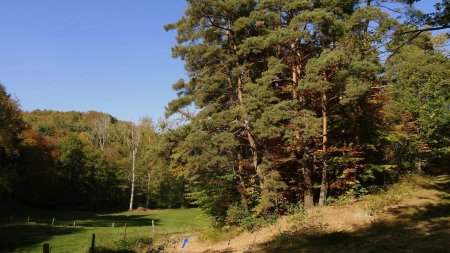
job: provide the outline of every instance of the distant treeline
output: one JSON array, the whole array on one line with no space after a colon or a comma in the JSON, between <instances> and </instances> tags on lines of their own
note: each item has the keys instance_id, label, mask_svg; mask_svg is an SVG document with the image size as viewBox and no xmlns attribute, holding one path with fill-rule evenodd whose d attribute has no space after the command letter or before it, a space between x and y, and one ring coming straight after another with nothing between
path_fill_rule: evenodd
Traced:
<instances>
[{"instance_id":1,"label":"distant treeline","mask_svg":"<svg viewBox=\"0 0 450 253\"><path fill-rule=\"evenodd\" d=\"M1 195L11 197L19 201L36 206L95 210L110 209L124 209L129 207L132 166L129 145L130 135L133 128L141 137L136 154L134 207L140 206L154 208L180 207L185 205L183 182L167 170L167 164L164 159L162 137L164 129L159 128L149 119L144 119L137 125L130 122L120 121L110 115L93 111L84 113L78 112L62 112L47 110L38 110L30 112L21 112L17 101L12 100L6 93L4 87L0 86L2 105L2 141L0 152L1 159L0 190Z\"/></svg>"}]
</instances>

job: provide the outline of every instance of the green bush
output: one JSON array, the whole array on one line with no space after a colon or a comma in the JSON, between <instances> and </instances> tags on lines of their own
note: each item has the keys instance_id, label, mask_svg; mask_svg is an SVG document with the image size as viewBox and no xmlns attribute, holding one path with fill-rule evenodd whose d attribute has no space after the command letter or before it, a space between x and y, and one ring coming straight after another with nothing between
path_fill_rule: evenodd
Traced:
<instances>
[{"instance_id":1,"label":"green bush","mask_svg":"<svg viewBox=\"0 0 450 253\"><path fill-rule=\"evenodd\" d=\"M231 205L233 206L229 207L225 221L227 225L232 226L240 226L244 221L250 217L252 215L241 206L239 205Z\"/></svg>"},{"instance_id":2,"label":"green bush","mask_svg":"<svg viewBox=\"0 0 450 253\"><path fill-rule=\"evenodd\" d=\"M216 242L226 240L234 237L238 235L240 231L238 231L238 229L230 227L217 228L211 227L203 227L200 231L200 239L210 241Z\"/></svg>"},{"instance_id":3,"label":"green bush","mask_svg":"<svg viewBox=\"0 0 450 253\"><path fill-rule=\"evenodd\" d=\"M287 214L296 214L305 212L305 211L304 207L302 203L299 203L295 204L291 203L291 204L286 205L285 209Z\"/></svg>"},{"instance_id":4,"label":"green bush","mask_svg":"<svg viewBox=\"0 0 450 253\"><path fill-rule=\"evenodd\" d=\"M245 230L250 231L252 231L259 228L268 223L267 220L262 217L249 216L245 218L244 218L239 226Z\"/></svg>"},{"instance_id":5,"label":"green bush","mask_svg":"<svg viewBox=\"0 0 450 253\"><path fill-rule=\"evenodd\" d=\"M274 223L280 216L276 214L272 214L261 216L256 216L254 213L253 215L249 212L245 210L242 206L238 205L234 205L229 208L227 212L227 216L225 220L227 225L230 226L240 227L244 230L251 231L261 227L267 224Z\"/></svg>"}]
</instances>

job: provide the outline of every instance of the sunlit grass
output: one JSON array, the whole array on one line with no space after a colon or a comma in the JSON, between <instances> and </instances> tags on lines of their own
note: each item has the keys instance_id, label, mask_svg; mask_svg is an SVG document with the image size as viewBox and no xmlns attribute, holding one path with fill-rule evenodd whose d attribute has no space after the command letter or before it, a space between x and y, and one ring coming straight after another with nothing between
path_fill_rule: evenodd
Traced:
<instances>
[{"instance_id":1,"label":"sunlit grass","mask_svg":"<svg viewBox=\"0 0 450 253\"><path fill-rule=\"evenodd\" d=\"M387 189L376 194L364 196L363 199L366 200L366 210L369 215L374 215L385 207L387 206L396 204L402 200L410 198L413 191L418 188L424 185L430 184L430 178L423 175L413 174L409 174L404 176L402 180L398 183L391 186Z\"/></svg>"},{"instance_id":2,"label":"sunlit grass","mask_svg":"<svg viewBox=\"0 0 450 253\"><path fill-rule=\"evenodd\" d=\"M50 243L53 252L87 252L93 234L96 233L96 245L111 247L125 240L129 242L139 239L152 237L167 233L191 232L210 225L210 219L198 208L142 211L107 213L69 212L62 212L48 211L20 206L13 206L7 207L3 206L1 212L0 239L0 252L42 252L42 243ZM153 235L152 220L154 221L155 226ZM55 217L55 226L50 224ZM14 222L9 222L12 214ZM31 222L26 222L29 216ZM73 226L74 220L76 224ZM127 225L125 230L125 222Z\"/></svg>"}]
</instances>

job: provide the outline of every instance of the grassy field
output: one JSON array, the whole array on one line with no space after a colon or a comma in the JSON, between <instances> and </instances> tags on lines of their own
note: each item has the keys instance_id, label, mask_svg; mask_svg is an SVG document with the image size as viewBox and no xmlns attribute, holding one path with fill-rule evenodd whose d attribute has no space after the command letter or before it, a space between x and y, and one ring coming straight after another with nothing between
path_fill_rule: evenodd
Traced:
<instances>
[{"instance_id":1,"label":"grassy field","mask_svg":"<svg viewBox=\"0 0 450 253\"><path fill-rule=\"evenodd\" d=\"M42 252L42 243L47 242L51 244L52 252L65 253L87 252L93 232L96 233L96 245L112 248L133 248L137 241L148 241L152 234L152 219L155 224L155 237L168 233L187 233L210 225L210 219L198 209L182 209L160 210L141 211L110 213L98 213L76 212L50 211L31 208L10 203L5 203L0 208L0 252ZM125 223L127 224L126 233L126 241L129 245L124 247ZM51 226L52 218L55 218L55 224ZM75 220L76 226L72 226ZM30 222L27 221L30 216ZM114 221L114 227L111 226Z\"/></svg>"}]
</instances>

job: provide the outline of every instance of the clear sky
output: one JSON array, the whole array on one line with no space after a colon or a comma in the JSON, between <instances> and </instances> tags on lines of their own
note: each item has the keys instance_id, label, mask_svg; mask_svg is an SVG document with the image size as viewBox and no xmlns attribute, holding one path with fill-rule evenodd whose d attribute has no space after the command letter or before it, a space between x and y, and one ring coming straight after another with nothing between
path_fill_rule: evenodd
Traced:
<instances>
[{"instance_id":1,"label":"clear sky","mask_svg":"<svg viewBox=\"0 0 450 253\"><path fill-rule=\"evenodd\" d=\"M6 86L7 91L19 99L24 110L45 109L86 111L95 110L109 113L121 119L137 121L138 117L146 115L155 118L163 115L165 104L176 96L171 89L172 83L185 76L182 61L171 58L171 46L175 45L175 32L166 32L162 26L175 21L181 17L186 6L185 0L18 0L0 0L0 82Z\"/></svg>"},{"instance_id":2,"label":"clear sky","mask_svg":"<svg viewBox=\"0 0 450 253\"><path fill-rule=\"evenodd\" d=\"M163 115L165 105L176 96L170 86L177 80L185 76L182 61L171 58L171 48L175 43L175 32L165 32L162 26L180 19L187 4L182 0L0 0L0 82L6 86L7 91L19 99L24 110L42 109L87 111L94 110L110 113L120 119L136 121L142 116L150 116L155 119ZM426 12L432 11L435 0L422 0L419 6Z\"/></svg>"}]
</instances>

